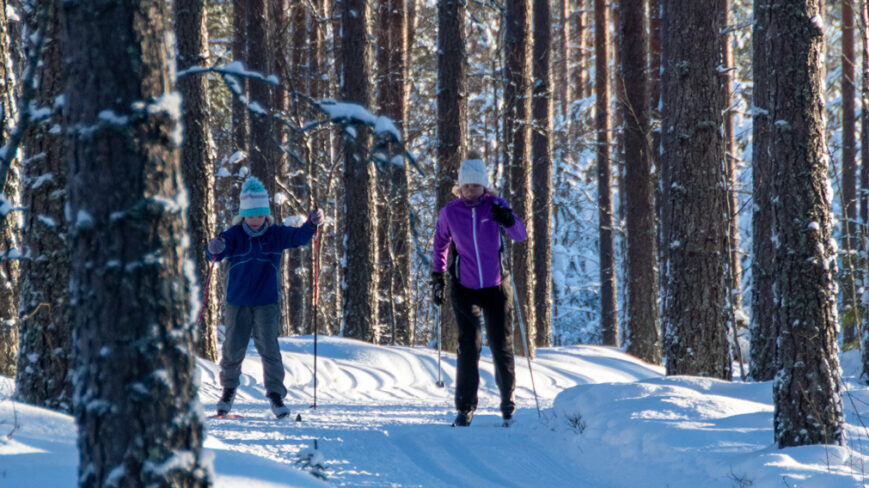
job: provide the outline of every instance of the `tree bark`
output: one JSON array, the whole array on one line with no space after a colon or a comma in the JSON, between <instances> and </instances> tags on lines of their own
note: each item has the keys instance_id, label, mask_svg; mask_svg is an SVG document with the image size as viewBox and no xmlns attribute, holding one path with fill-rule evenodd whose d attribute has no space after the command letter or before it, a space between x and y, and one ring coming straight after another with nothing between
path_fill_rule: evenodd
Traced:
<instances>
[{"instance_id":1,"label":"tree bark","mask_svg":"<svg viewBox=\"0 0 869 488\"><path fill-rule=\"evenodd\" d=\"M17 213L11 213L5 216L0 216L0 375L15 377L19 347L18 307L20 238L17 226ZM6 16L7 1L3 1L0 5L4 12L0 14L0 57L0 101L5 108L3 124L0 128L0 144L5 145L17 119L16 93L18 89L15 81L18 77L18 73L13 72L13 44L15 36ZM17 157L12 160L5 181L0 180L0 195L4 195L13 208L20 207L19 185L20 179L20 162Z\"/></svg>"},{"instance_id":2,"label":"tree bark","mask_svg":"<svg viewBox=\"0 0 869 488\"><path fill-rule=\"evenodd\" d=\"M156 486L209 487L209 472L202 458L203 425L195 410L197 389L194 374L194 319L190 313L190 285L182 269L189 255L185 208L187 200L182 187L179 154L182 135L179 117L181 97L174 93L170 39L171 17L166 1L64 2L62 45L66 74L64 117L70 224L71 275L69 289L76 339L73 408L78 425L80 458L78 480L81 487L124 486Z\"/></svg>"},{"instance_id":3,"label":"tree bark","mask_svg":"<svg viewBox=\"0 0 869 488\"><path fill-rule=\"evenodd\" d=\"M438 128L437 161L438 167L436 189L437 196L436 211L442 208L455 197L452 192L453 187L457 184L458 170L466 152L465 141L467 133L467 105L465 35L464 23L465 9L464 1L456 0L438 0L438 88L437 96ZM453 313L441 313L442 337L443 349L450 351L458 350L458 328ZM451 283L448 279L445 296L449 296ZM450 261L454 257L451 250Z\"/></svg>"},{"instance_id":4,"label":"tree bark","mask_svg":"<svg viewBox=\"0 0 869 488\"><path fill-rule=\"evenodd\" d=\"M772 232L778 246L773 261L772 287L774 292L773 322L778 332L778 370L773 385L775 441L779 448L817 443L844 445L843 411L837 346L836 263L835 246L832 234L831 197L826 189L829 184L824 125L824 59L823 10L821 1L795 2L783 0L763 0L755 3L755 28L765 31L763 64L756 69L768 69L768 87L763 98L755 98L756 109L769 115L757 122L766 125L765 145L755 150L768 151L770 162Z\"/></svg>"},{"instance_id":5,"label":"tree bark","mask_svg":"<svg viewBox=\"0 0 869 488\"><path fill-rule=\"evenodd\" d=\"M552 317L552 281L551 270L552 252L551 248L552 190L552 116L551 63L552 41L551 36L552 24L549 0L534 0L533 11L534 34L533 41L533 75L532 110L533 123L532 140L533 225L535 241L533 252L535 286L533 293L536 318L536 336L535 345L539 347L548 347L552 345L551 321Z\"/></svg>"},{"instance_id":6,"label":"tree bark","mask_svg":"<svg viewBox=\"0 0 869 488\"><path fill-rule=\"evenodd\" d=\"M754 206L752 218L751 305L751 331L749 375L754 381L771 381L779 369L777 361L777 338L779 334L774 321L773 263L776 250L773 239L772 222L772 196L773 160L767 150L771 145L771 123L768 103L772 96L771 73L768 44L770 35L766 26L755 22L753 29L753 75L754 83L753 102L752 199ZM769 9L769 1L764 8Z\"/></svg>"},{"instance_id":7,"label":"tree bark","mask_svg":"<svg viewBox=\"0 0 869 488\"><path fill-rule=\"evenodd\" d=\"M618 97L625 124L625 180L627 236L627 351L647 362L661 364L661 338L658 312L657 253L657 239L655 221L654 186L651 158L651 143L649 131L649 100L645 70L646 49L645 20L645 6L643 0L621 0L620 5L621 69L624 91Z\"/></svg>"},{"instance_id":8,"label":"tree bark","mask_svg":"<svg viewBox=\"0 0 869 488\"><path fill-rule=\"evenodd\" d=\"M64 211L66 200L66 169L60 134L50 130L49 124L39 124L30 129L23 145L25 159L30 162L24 167L23 186L25 190L23 204L28 210L24 215L23 249L25 255L32 257L22 261L19 307L23 317L20 327L20 351L16 382L17 396L24 401L39 406L70 412L72 408L72 337L70 307L67 299L70 265ZM42 59L37 76L39 90L36 101L39 106L51 106L63 90L62 64L60 56L58 2L53 2L49 15L50 20L42 50ZM28 22L36 32L38 20L32 17Z\"/></svg>"},{"instance_id":9,"label":"tree bark","mask_svg":"<svg viewBox=\"0 0 869 488\"><path fill-rule=\"evenodd\" d=\"M370 130L361 124L356 129L355 141L345 143L344 154L345 214L344 224L346 247L345 251L344 282L348 285L343 294L344 336L376 344L380 341L379 317L377 295L378 271L375 265L378 254L377 234L378 218L374 201L374 183L375 179L373 165L365 153L368 143ZM367 0L343 0L341 13L342 27L341 50L342 54L343 78L340 97L347 102L354 102L367 107L370 101L368 76L369 70L368 62L369 38L366 27L367 11Z\"/></svg>"},{"instance_id":10,"label":"tree bark","mask_svg":"<svg viewBox=\"0 0 869 488\"><path fill-rule=\"evenodd\" d=\"M276 141L273 123L267 112L272 111L272 85L260 80L249 80L250 101L259 105L259 110L249 114L250 125L249 158L251 174L262 181L270 197L274 203L275 190L276 164L273 158ZM273 54L265 47L269 46L269 31L271 26L267 0L250 0L246 5L247 21L247 54L248 68L265 76L271 75L273 66ZM272 213L276 210L273 204Z\"/></svg>"},{"instance_id":11,"label":"tree bark","mask_svg":"<svg viewBox=\"0 0 869 488\"><path fill-rule=\"evenodd\" d=\"M535 283L534 254L533 200L531 174L531 135L530 131L531 115L531 40L530 35L532 10L530 0L507 0L505 16L504 113L504 160L508 179L507 198L517 216L526 226L528 237L525 241L511 244L511 270L517 293L516 300L521 307L521 315L526 327L526 348L521 347L521 334L514 334L514 349L518 354L527 349L529 357L534 357L536 317L534 306L536 302L534 295Z\"/></svg>"},{"instance_id":12,"label":"tree bark","mask_svg":"<svg viewBox=\"0 0 869 488\"><path fill-rule=\"evenodd\" d=\"M190 201L188 215L192 252L196 266L196 273L199 285L203 291L208 283L208 294L201 296L202 315L197 341L197 355L213 361L217 361L217 346L218 304L217 286L210 286L209 282L211 265L206 254L207 242L216 235L216 223L214 205L213 143L211 137L209 122L210 105L207 75L189 75L178 80L178 88L183 98L182 119L184 130L184 140L181 146L181 170ZM206 3L202 0L175 0L175 19L178 72L192 67L209 65Z\"/></svg>"},{"instance_id":13,"label":"tree bark","mask_svg":"<svg viewBox=\"0 0 869 488\"><path fill-rule=\"evenodd\" d=\"M662 158L669 178L662 184L670 189L663 206L669 225L664 240L667 250L663 296L664 350L667 360L667 375L686 374L731 379L731 358L726 326L728 320L726 266L728 228L725 181L723 170L723 136L721 131L724 94L718 71L721 38L719 16L710 14L707 5L700 3L686 3L675 0L662 0L662 102L663 109Z\"/></svg>"},{"instance_id":14,"label":"tree bark","mask_svg":"<svg viewBox=\"0 0 869 488\"><path fill-rule=\"evenodd\" d=\"M849 348L857 345L857 329L861 316L859 295L857 289L859 284L857 266L858 231L857 196L856 131L855 73L854 8L851 0L841 2L842 16L841 20L842 38L842 52L841 56L842 70L841 84L842 88L842 132L841 193L843 214L840 220L842 231L842 261L843 268L840 280L840 288L842 292L841 318L843 341L844 347Z\"/></svg>"},{"instance_id":15,"label":"tree bark","mask_svg":"<svg viewBox=\"0 0 869 488\"><path fill-rule=\"evenodd\" d=\"M594 0L595 22L595 91L596 95L595 112L596 150L598 185L598 216L600 271L601 288L600 292L601 302L601 338L603 345L620 345L618 319L616 273L614 247L614 221L611 182L612 178L609 143L609 121L608 19L606 2L602 0Z\"/></svg>"},{"instance_id":16,"label":"tree bark","mask_svg":"<svg viewBox=\"0 0 869 488\"><path fill-rule=\"evenodd\" d=\"M389 216L387 228L388 240L382 242L390 262L389 273L385 281L387 304L391 310L389 315L392 325L392 343L410 346L413 342L413 304L410 279L412 275L411 232L410 225L407 162L403 159L400 165L391 160L386 166L390 190L386 199ZM404 143L406 112L406 58L408 50L407 43L407 10L404 0L381 0L380 23L381 40L378 51L378 62L381 72L380 86L378 93L378 105L381 112L392 119L401 132ZM401 145L389 145L387 153L390 158L401 157Z\"/></svg>"}]
</instances>

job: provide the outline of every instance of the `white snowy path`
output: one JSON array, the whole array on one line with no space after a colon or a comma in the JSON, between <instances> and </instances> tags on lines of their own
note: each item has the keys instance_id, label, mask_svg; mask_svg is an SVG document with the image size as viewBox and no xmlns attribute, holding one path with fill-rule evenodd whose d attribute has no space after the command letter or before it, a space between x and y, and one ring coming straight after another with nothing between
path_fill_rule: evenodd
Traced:
<instances>
[{"instance_id":1,"label":"white snowy path","mask_svg":"<svg viewBox=\"0 0 869 488\"><path fill-rule=\"evenodd\" d=\"M563 443L551 441L549 422L538 420L527 363L523 357L517 357L517 421L511 428L500 428L499 399L490 356L485 351L481 360L481 381L478 411L470 428L452 428L455 355L442 355L442 373L446 388L437 388L437 354L434 350L396 347L374 349L359 342L336 338L320 338L318 346L318 409L310 409L313 391L313 342L311 337L281 339L289 391L287 398L293 416L301 412L303 423L271 420L258 378L262 375L255 351L251 347L243 370L244 378L233 411L244 417L240 420L209 420L209 436L234 449L285 462L293 462L300 450L311 446L314 439L329 465L329 482L347 486L540 487L603 486L587 482L583 467L565 452ZM610 349L594 347L575 347L563 350L545 350L532 362L542 409L549 409L557 392L591 380L582 371L596 372L595 381L630 381L661 376L661 369L642 364ZM202 360L203 385L200 397L206 409L211 410L219 395L218 366Z\"/></svg>"},{"instance_id":2,"label":"white snowy path","mask_svg":"<svg viewBox=\"0 0 869 488\"><path fill-rule=\"evenodd\" d=\"M541 349L532 365L544 416L538 419L526 359L517 356L517 422L509 428L500 428L499 403L489 351L483 349L479 408L470 428L449 427L454 415L452 397L455 363L454 354L444 354L443 372L446 388L437 388L437 354L431 349L375 346L343 338L319 338L319 409L310 409L313 390L313 337L281 338L291 419L277 420L270 414L261 384L261 361L252 346L243 366L242 386L233 411L243 417L237 420L206 419L206 449L212 454L216 488L322 487L327 486L373 487L662 488L851 488L865 486L869 469L869 428L869 389L856 380L861 367L858 350L841 356L844 374L847 446L808 446L778 450L773 443L772 383L729 382L688 376L664 377L662 368L648 365L611 347L581 346ZM75 488L77 466L76 429L73 417L12 401L14 382L0 376L0 488ZM212 414L220 391L218 366L199 360L200 400L206 414ZM328 478L324 483L296 465L300 453L310 450L316 441ZM304 417L300 424L291 420L298 412Z\"/></svg>"}]
</instances>

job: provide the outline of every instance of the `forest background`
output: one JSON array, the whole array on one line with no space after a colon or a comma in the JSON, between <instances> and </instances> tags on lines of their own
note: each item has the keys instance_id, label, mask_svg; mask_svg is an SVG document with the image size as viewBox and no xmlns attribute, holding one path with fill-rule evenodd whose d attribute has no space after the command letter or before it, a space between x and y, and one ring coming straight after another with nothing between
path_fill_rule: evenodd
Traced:
<instances>
[{"instance_id":1,"label":"forest background","mask_svg":"<svg viewBox=\"0 0 869 488\"><path fill-rule=\"evenodd\" d=\"M3 104L3 286L0 290L0 373L16 377L17 396L32 403L76 412L82 436L93 434L108 405L129 404L108 386L125 375L104 373L119 357L135 378L169 368L179 376L155 386L143 380L143 396L169 385L174 408L153 413L158 420L183 414L192 391L190 350L213 361L219 341L219 291L226 272L207 263L203 243L230 223L241 181L250 173L265 181L280 220L289 222L315 205L325 209L328 222L310 249L288 255L283 269L285 334L339 334L377 344L428 346L439 329L446 350L456 349L456 327L448 312L437 329L428 291L430 239L437 210L453 196L457 167L472 149L480 152L492 171L494 191L506 197L529 229L529 240L509 249L522 335L516 350L533 358L535 348L580 343L615 345L674 374L765 380L775 378L777 443L843 443L838 349L863 348L864 298L869 152L865 151L869 73L866 2L715 1L711 4L668 0L459 2L342 0L204 2L177 0L173 2L3 2ZM173 426L181 442L196 444L196 422L188 419Z\"/></svg>"}]
</instances>

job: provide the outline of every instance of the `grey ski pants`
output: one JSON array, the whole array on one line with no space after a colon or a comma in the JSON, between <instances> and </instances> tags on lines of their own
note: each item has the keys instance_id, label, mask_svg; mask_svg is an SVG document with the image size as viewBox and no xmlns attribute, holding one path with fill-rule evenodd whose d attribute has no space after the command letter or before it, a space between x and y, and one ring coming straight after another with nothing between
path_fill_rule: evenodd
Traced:
<instances>
[{"instance_id":1,"label":"grey ski pants","mask_svg":"<svg viewBox=\"0 0 869 488\"><path fill-rule=\"evenodd\" d=\"M287 391L283 383L285 373L277 340L280 322L280 308L278 303L266 305L252 306L237 306L227 304L225 308L225 338L222 349L220 380L224 388L238 388L242 363L251 337L253 337L255 347L262 359L264 384L267 393L276 392L283 398Z\"/></svg>"}]
</instances>

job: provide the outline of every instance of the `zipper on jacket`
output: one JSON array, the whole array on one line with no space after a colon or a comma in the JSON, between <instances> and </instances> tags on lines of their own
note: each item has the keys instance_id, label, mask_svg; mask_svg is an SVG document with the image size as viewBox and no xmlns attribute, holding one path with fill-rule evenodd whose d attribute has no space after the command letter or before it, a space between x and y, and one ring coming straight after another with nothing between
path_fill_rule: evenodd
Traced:
<instances>
[{"instance_id":1,"label":"zipper on jacket","mask_svg":"<svg viewBox=\"0 0 869 488\"><path fill-rule=\"evenodd\" d=\"M479 278L480 280L480 288L484 287L482 271L478 246L477 242L476 223L476 209L475 206L472 210L472 220L473 238Z\"/></svg>"}]
</instances>

